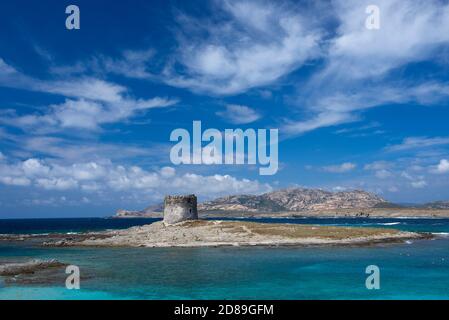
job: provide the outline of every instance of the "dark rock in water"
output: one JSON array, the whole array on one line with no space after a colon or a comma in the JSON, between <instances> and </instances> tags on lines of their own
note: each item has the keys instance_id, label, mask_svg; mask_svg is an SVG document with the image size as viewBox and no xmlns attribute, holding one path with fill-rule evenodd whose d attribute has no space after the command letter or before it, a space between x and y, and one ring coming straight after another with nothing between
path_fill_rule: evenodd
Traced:
<instances>
[{"instance_id":1,"label":"dark rock in water","mask_svg":"<svg viewBox=\"0 0 449 320\"><path fill-rule=\"evenodd\" d=\"M7 286L11 285L15 286L20 285L53 285L64 286L68 275L65 273L65 267L69 264L62 263L54 259L48 260L32 260L22 263L0 263L0 286L3 285ZM83 269L81 280L85 281L94 277L94 273L90 270Z\"/></svg>"},{"instance_id":2,"label":"dark rock in water","mask_svg":"<svg viewBox=\"0 0 449 320\"><path fill-rule=\"evenodd\" d=\"M21 263L12 263L4 264L0 265L0 276L14 276L24 274L31 274L35 272L40 271L51 268L61 267L66 265L54 259L48 260L42 260L36 259L27 262Z\"/></svg>"}]
</instances>

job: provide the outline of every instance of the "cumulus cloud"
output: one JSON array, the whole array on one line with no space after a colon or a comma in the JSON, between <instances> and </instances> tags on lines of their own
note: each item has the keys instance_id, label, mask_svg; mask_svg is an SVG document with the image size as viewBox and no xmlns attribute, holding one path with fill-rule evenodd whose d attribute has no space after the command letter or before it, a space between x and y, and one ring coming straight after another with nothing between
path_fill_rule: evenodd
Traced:
<instances>
[{"instance_id":1,"label":"cumulus cloud","mask_svg":"<svg viewBox=\"0 0 449 320\"><path fill-rule=\"evenodd\" d=\"M52 179L44 178L40 178L35 181L36 185L46 190L67 190L76 188L78 186L78 182L76 180L69 178L70 179L58 178L50 178Z\"/></svg>"},{"instance_id":2,"label":"cumulus cloud","mask_svg":"<svg viewBox=\"0 0 449 320\"><path fill-rule=\"evenodd\" d=\"M160 197L167 193L195 193L200 194L204 197L208 197L236 193L260 193L272 190L269 184L261 183L257 180L241 179L228 175L203 175L192 173L178 173L174 167L164 167L158 170L149 171L137 166L114 165L111 161L75 163L68 165L61 164L46 160L32 158L24 161L19 161L12 163L0 163L0 184L15 186L27 186L43 190L65 191L69 190L90 193L106 191L127 194L146 194L151 193Z\"/></svg>"},{"instance_id":3,"label":"cumulus cloud","mask_svg":"<svg viewBox=\"0 0 449 320\"><path fill-rule=\"evenodd\" d=\"M42 163L40 160L36 159L29 159L21 163L21 168L26 176L30 177L39 176L44 176L48 174L50 170L50 168Z\"/></svg>"},{"instance_id":4,"label":"cumulus cloud","mask_svg":"<svg viewBox=\"0 0 449 320\"><path fill-rule=\"evenodd\" d=\"M436 160L427 156L405 157L397 157L396 159L387 161L375 161L364 165L363 168L369 174L344 176L347 180L340 181L334 185L342 185L351 188L360 188L367 191L380 192L376 190L382 190L391 196L402 200L394 200L406 202L413 198L413 202L424 201L442 200L441 190L447 188L449 181L446 176L449 171L444 173L445 165L449 164L441 160L448 159ZM441 172L437 171L439 166ZM419 188L420 192L416 193Z\"/></svg>"},{"instance_id":5,"label":"cumulus cloud","mask_svg":"<svg viewBox=\"0 0 449 320\"><path fill-rule=\"evenodd\" d=\"M170 178L175 176L176 172L177 171L173 168L171 167L162 167L160 171L160 175L165 178Z\"/></svg>"},{"instance_id":6,"label":"cumulus cloud","mask_svg":"<svg viewBox=\"0 0 449 320\"><path fill-rule=\"evenodd\" d=\"M0 182L3 184L13 186L28 186L31 184L31 180L27 178L19 177L4 176L0 177Z\"/></svg>"},{"instance_id":7,"label":"cumulus cloud","mask_svg":"<svg viewBox=\"0 0 449 320\"><path fill-rule=\"evenodd\" d=\"M323 170L328 172L335 173L343 173L348 172L354 170L357 166L356 164L348 162L337 165L332 165L323 167Z\"/></svg>"},{"instance_id":8,"label":"cumulus cloud","mask_svg":"<svg viewBox=\"0 0 449 320\"><path fill-rule=\"evenodd\" d=\"M307 19L307 15L292 7L285 11L285 4L278 2L242 1L215 2L218 7L214 14L216 19L212 19L208 21L199 21L184 15L179 16L179 21L183 28L178 37L180 43L178 52L174 59L179 64L183 66L182 70L168 66L164 72L166 84L190 89L196 91L222 95L237 94L253 88L270 84L300 67L309 59L316 58L320 51L319 42L321 35L311 24Z\"/></svg>"},{"instance_id":9,"label":"cumulus cloud","mask_svg":"<svg viewBox=\"0 0 449 320\"><path fill-rule=\"evenodd\" d=\"M435 170L436 173L444 174L445 173L449 173L449 161L446 159L442 159L436 167Z\"/></svg>"},{"instance_id":10,"label":"cumulus cloud","mask_svg":"<svg viewBox=\"0 0 449 320\"><path fill-rule=\"evenodd\" d=\"M261 115L254 110L246 106L230 104L226 106L226 110L215 113L222 117L229 122L235 124L244 124L251 123L260 119Z\"/></svg>"}]
</instances>

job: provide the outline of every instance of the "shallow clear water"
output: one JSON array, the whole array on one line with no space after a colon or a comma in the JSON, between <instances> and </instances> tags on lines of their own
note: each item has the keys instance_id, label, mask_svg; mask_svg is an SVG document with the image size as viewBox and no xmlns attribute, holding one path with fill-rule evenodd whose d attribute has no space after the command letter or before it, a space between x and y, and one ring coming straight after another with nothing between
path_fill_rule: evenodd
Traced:
<instances>
[{"instance_id":1,"label":"shallow clear water","mask_svg":"<svg viewBox=\"0 0 449 320\"><path fill-rule=\"evenodd\" d=\"M449 220L444 219L264 219L259 221L324 224L329 225L358 225L362 226L399 228L403 230L423 231L440 233L442 238L434 240L415 241L411 243L382 245L371 247L247 248L91 248L41 248L28 243L0 243L0 260L26 260L32 258L54 258L80 267L82 279L81 290L66 290L63 281L49 285L9 285L0 287L0 299L197 299L411 299L449 299L449 237ZM365 286L365 267L375 264L381 271L381 290L367 290ZM130 219L127 224L140 224L146 222ZM96 221L96 228L100 229L101 222ZM77 229L63 227L64 231Z\"/></svg>"}]
</instances>

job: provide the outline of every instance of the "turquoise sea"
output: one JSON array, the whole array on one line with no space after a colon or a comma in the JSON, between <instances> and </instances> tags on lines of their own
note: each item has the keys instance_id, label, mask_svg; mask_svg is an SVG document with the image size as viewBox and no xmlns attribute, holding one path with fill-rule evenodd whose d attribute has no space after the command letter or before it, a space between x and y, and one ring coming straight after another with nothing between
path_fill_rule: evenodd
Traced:
<instances>
[{"instance_id":1,"label":"turquoise sea","mask_svg":"<svg viewBox=\"0 0 449 320\"><path fill-rule=\"evenodd\" d=\"M0 262L25 261L34 258L54 258L81 268L81 290L69 290L65 288L65 274L46 283L17 284L0 281L0 299L449 299L449 219L259 219L260 222L278 222L396 228L403 230L432 232L438 235L438 239L416 241L400 244L379 245L368 247L332 247L208 248L57 248L44 248L33 242L0 242ZM154 222L154 219L41 219L37 220L0 220L0 233L22 233L75 232L119 228ZM377 265L380 269L380 290L367 290L365 286L365 268L369 265Z\"/></svg>"}]
</instances>

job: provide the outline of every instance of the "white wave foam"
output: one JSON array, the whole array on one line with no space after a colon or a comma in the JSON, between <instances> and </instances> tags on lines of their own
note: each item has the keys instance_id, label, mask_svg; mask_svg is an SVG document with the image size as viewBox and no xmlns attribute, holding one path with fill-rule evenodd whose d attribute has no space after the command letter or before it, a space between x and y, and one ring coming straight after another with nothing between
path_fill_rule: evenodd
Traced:
<instances>
[{"instance_id":1,"label":"white wave foam","mask_svg":"<svg viewBox=\"0 0 449 320\"><path fill-rule=\"evenodd\" d=\"M402 223L400 222L392 222L388 223L379 223L379 225L397 225Z\"/></svg>"},{"instance_id":2,"label":"white wave foam","mask_svg":"<svg viewBox=\"0 0 449 320\"><path fill-rule=\"evenodd\" d=\"M435 232L431 234L439 236L444 237L449 237L449 233L447 232Z\"/></svg>"}]
</instances>

